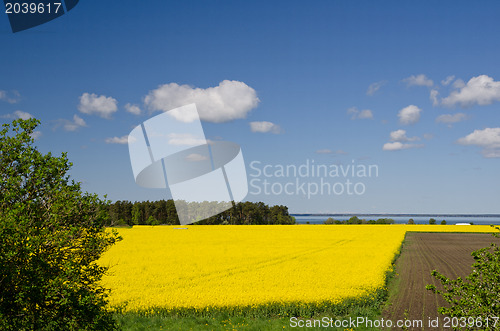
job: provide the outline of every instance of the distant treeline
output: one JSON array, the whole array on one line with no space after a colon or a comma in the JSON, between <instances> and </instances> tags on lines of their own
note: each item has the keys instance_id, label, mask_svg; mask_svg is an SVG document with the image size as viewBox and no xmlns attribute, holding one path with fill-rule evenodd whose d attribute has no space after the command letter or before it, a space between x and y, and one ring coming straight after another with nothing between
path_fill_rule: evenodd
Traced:
<instances>
[{"instance_id":1,"label":"distant treeline","mask_svg":"<svg viewBox=\"0 0 500 331\"><path fill-rule=\"evenodd\" d=\"M346 220L342 221L333 219L333 218L329 217L324 223L325 224L393 224L396 222L392 219L388 218L382 218L375 220L370 220L360 219L356 216L354 216Z\"/></svg>"},{"instance_id":2,"label":"distant treeline","mask_svg":"<svg viewBox=\"0 0 500 331\"><path fill-rule=\"evenodd\" d=\"M149 201L141 202L119 201L112 203L107 207L108 215L107 226L134 225L180 225L174 202L171 198L170 200ZM240 202L231 208L223 212L211 217L195 223L208 225L215 224L229 224L238 225L242 224L246 225L255 224L295 224L295 218L289 215L288 207L280 205L276 205L270 207L262 202ZM213 209L217 202L204 202L195 207L201 209Z\"/></svg>"},{"instance_id":3,"label":"distant treeline","mask_svg":"<svg viewBox=\"0 0 500 331\"><path fill-rule=\"evenodd\" d=\"M395 222L393 219L389 218L380 218L376 220L372 220L360 219L356 216L354 216L350 218L350 219L342 221L333 219L331 217L324 221L324 224L394 224ZM429 225L433 225L437 224L437 222L434 218L430 218L429 221ZM411 225L415 225L414 219L410 218L407 224ZM443 220L439 223L442 225L446 225L448 223L444 220ZM470 222L471 226L475 223Z\"/></svg>"}]
</instances>

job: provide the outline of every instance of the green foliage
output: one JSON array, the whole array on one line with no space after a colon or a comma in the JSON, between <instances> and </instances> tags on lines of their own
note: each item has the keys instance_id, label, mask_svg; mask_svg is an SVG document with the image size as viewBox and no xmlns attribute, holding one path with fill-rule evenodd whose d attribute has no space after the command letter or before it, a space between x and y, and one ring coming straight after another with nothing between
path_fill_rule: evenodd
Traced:
<instances>
[{"instance_id":1,"label":"green foliage","mask_svg":"<svg viewBox=\"0 0 500 331\"><path fill-rule=\"evenodd\" d=\"M71 166L64 152L59 158L49 154L43 155L33 145L34 141L31 135L40 121L34 119L13 121L12 125L4 124L0 136L0 330L110 330L115 328L115 322L112 316L105 308L107 301L107 291L97 284L107 268L95 264L104 251L119 239L116 234L105 230L103 226L106 216L105 203L96 196L81 192L80 184L69 180L67 173Z\"/></svg>"},{"instance_id":2,"label":"green foliage","mask_svg":"<svg viewBox=\"0 0 500 331\"><path fill-rule=\"evenodd\" d=\"M333 218L329 217L328 219L324 221L324 224L335 224L336 219L335 221Z\"/></svg>"},{"instance_id":3,"label":"green foliage","mask_svg":"<svg viewBox=\"0 0 500 331\"><path fill-rule=\"evenodd\" d=\"M375 220L371 220L367 221L364 219L360 219L356 216L353 216L347 220L343 221L335 220L332 218L327 219L324 223L325 224L337 224L335 225L344 224L350 224L348 225L357 224L355 225L362 224L393 224L396 222L392 219L388 218L382 218Z\"/></svg>"},{"instance_id":4,"label":"green foliage","mask_svg":"<svg viewBox=\"0 0 500 331\"><path fill-rule=\"evenodd\" d=\"M467 318L472 317L481 318L484 324L480 327L477 325L481 330L493 330L498 328L492 326L496 319L500 314L500 279L500 249L497 244L492 243L490 247L483 248L473 252L472 255L475 261L472 267L472 271L464 280L460 277L456 279L450 279L434 269L431 274L442 284L443 289L439 289L432 285L427 285L426 288L432 292L440 294L451 307L440 307L439 312L446 315L459 318L463 317ZM490 326L486 326L486 319L490 319ZM498 237L497 233L494 237ZM498 231L500 228L496 227Z\"/></svg>"},{"instance_id":5,"label":"green foliage","mask_svg":"<svg viewBox=\"0 0 500 331\"><path fill-rule=\"evenodd\" d=\"M360 219L356 216L353 216L347 220L346 223L347 224L362 224L362 220Z\"/></svg>"},{"instance_id":6,"label":"green foliage","mask_svg":"<svg viewBox=\"0 0 500 331\"><path fill-rule=\"evenodd\" d=\"M434 218L430 218L429 220L429 224L431 225L435 225L436 224L436 220Z\"/></svg>"},{"instance_id":7,"label":"green foliage","mask_svg":"<svg viewBox=\"0 0 500 331\"><path fill-rule=\"evenodd\" d=\"M415 223L413 219L411 217L408 222L409 225L414 225Z\"/></svg>"},{"instance_id":8,"label":"green foliage","mask_svg":"<svg viewBox=\"0 0 500 331\"><path fill-rule=\"evenodd\" d=\"M444 220L442 220L440 224L442 225L446 225L448 223Z\"/></svg>"},{"instance_id":9,"label":"green foliage","mask_svg":"<svg viewBox=\"0 0 500 331\"><path fill-rule=\"evenodd\" d=\"M115 226L123 224L131 226L136 225L158 225L162 224L171 225L180 225L175 207L174 200L147 201L141 202L118 201L112 204L107 207L109 218L106 223L107 226ZM234 207L216 215L195 223L207 225L214 224L295 224L296 222L294 217L290 215L286 206L274 206L270 207L262 202L239 202ZM198 205L193 209L206 211L212 209L216 210L220 209L215 201L210 202L206 201L201 203L193 202L189 203Z\"/></svg>"},{"instance_id":10,"label":"green foliage","mask_svg":"<svg viewBox=\"0 0 500 331\"><path fill-rule=\"evenodd\" d=\"M393 224L396 222L392 219L388 218L381 218L376 221L376 224Z\"/></svg>"}]
</instances>

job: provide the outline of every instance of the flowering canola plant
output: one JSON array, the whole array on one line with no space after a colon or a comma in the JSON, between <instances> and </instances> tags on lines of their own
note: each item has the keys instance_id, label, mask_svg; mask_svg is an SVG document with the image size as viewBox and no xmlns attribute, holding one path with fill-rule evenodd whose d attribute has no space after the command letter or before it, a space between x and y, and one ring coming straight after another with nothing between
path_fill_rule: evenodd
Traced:
<instances>
[{"instance_id":1,"label":"flowering canola plant","mask_svg":"<svg viewBox=\"0 0 500 331\"><path fill-rule=\"evenodd\" d=\"M137 226L119 229L123 240L109 250L101 259L99 264L111 267L102 284L111 290L110 302L112 306L122 306L126 310L142 311L157 307L168 309L186 308L203 309L214 307L253 306L294 302L311 303L329 302L335 304L347 298L357 298L365 296L384 286L386 273L399 249L407 231L464 232L489 232L492 228L485 226L394 225L307 225L285 226L281 225L247 226L241 225L197 226Z\"/></svg>"}]
</instances>

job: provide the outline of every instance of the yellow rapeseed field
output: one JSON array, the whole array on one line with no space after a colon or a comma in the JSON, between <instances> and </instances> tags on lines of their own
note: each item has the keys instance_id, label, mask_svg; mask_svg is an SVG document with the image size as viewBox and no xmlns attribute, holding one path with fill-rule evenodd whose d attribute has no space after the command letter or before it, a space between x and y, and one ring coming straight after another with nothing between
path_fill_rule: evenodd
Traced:
<instances>
[{"instance_id":1,"label":"yellow rapeseed field","mask_svg":"<svg viewBox=\"0 0 500 331\"><path fill-rule=\"evenodd\" d=\"M296 302L310 303L327 302L337 303L347 298L364 296L383 286L386 275L407 231L468 232L487 232L493 229L487 226L393 225L309 225L285 226L281 225L249 226L135 226L129 229L118 229L123 240L106 253L100 261L102 265L110 266L109 275L103 279L103 284L112 290L110 304L116 306L125 306L124 310L147 310L154 306L167 309L186 308L206 309L211 307L252 306L271 303Z\"/></svg>"}]
</instances>

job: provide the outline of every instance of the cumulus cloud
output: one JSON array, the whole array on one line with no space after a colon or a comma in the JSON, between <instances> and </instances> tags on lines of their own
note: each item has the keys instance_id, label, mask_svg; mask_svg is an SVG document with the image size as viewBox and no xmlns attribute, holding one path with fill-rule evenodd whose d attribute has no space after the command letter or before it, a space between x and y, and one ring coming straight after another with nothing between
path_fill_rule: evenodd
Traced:
<instances>
[{"instance_id":1,"label":"cumulus cloud","mask_svg":"<svg viewBox=\"0 0 500 331\"><path fill-rule=\"evenodd\" d=\"M12 113L13 114L8 114L1 116L0 117L4 118L13 119L21 119L26 120L34 117L30 114L30 113L19 110L17 110Z\"/></svg>"},{"instance_id":2,"label":"cumulus cloud","mask_svg":"<svg viewBox=\"0 0 500 331\"><path fill-rule=\"evenodd\" d=\"M417 75L413 75L404 79L403 78L403 82L406 82L408 87L413 86L423 86L432 87L434 83L431 79L427 78L425 74L421 74Z\"/></svg>"},{"instance_id":3,"label":"cumulus cloud","mask_svg":"<svg viewBox=\"0 0 500 331\"><path fill-rule=\"evenodd\" d=\"M103 95L98 96L95 94L83 93L80 97L80 102L78 106L79 111L85 114L92 115L94 114L106 119L110 119L112 114L117 111L117 100L111 97L107 97Z\"/></svg>"},{"instance_id":4,"label":"cumulus cloud","mask_svg":"<svg viewBox=\"0 0 500 331\"><path fill-rule=\"evenodd\" d=\"M208 122L218 123L245 118L250 111L258 105L259 101L256 91L244 83L239 81L223 80L218 86L205 89L172 83L159 86L157 89L150 91L144 100L146 106L153 111L168 111L175 108L189 104L195 103L201 119ZM185 113L181 112L170 111L169 114L180 121L189 122L194 118L186 118Z\"/></svg>"},{"instance_id":5,"label":"cumulus cloud","mask_svg":"<svg viewBox=\"0 0 500 331\"><path fill-rule=\"evenodd\" d=\"M20 93L17 91L8 92L4 90L0 90L0 100L5 101L9 103L13 104L18 102L20 98Z\"/></svg>"},{"instance_id":6,"label":"cumulus cloud","mask_svg":"<svg viewBox=\"0 0 500 331\"><path fill-rule=\"evenodd\" d=\"M277 134L282 133L282 130L280 126L268 121L255 121L249 123L251 131L253 132L266 133L272 133Z\"/></svg>"},{"instance_id":7,"label":"cumulus cloud","mask_svg":"<svg viewBox=\"0 0 500 331\"><path fill-rule=\"evenodd\" d=\"M130 113L135 115L139 115L141 114L141 110L140 107L134 104L127 103L125 106L126 111Z\"/></svg>"},{"instance_id":8,"label":"cumulus cloud","mask_svg":"<svg viewBox=\"0 0 500 331\"><path fill-rule=\"evenodd\" d=\"M408 142L417 141L421 139L418 137L408 137L405 130L399 129L390 133L390 138L391 142L386 143L382 146L384 151L393 151L414 148L419 148L424 146L421 144L413 144Z\"/></svg>"},{"instance_id":9,"label":"cumulus cloud","mask_svg":"<svg viewBox=\"0 0 500 331\"><path fill-rule=\"evenodd\" d=\"M455 76L453 75L449 75L451 76L447 76L446 79L442 80L441 83L444 86L446 86L450 84L455 78Z\"/></svg>"},{"instance_id":10,"label":"cumulus cloud","mask_svg":"<svg viewBox=\"0 0 500 331\"><path fill-rule=\"evenodd\" d=\"M29 119L33 117L30 113L21 111L20 110L16 110L14 113L14 115L18 118L25 120Z\"/></svg>"},{"instance_id":11,"label":"cumulus cloud","mask_svg":"<svg viewBox=\"0 0 500 331\"><path fill-rule=\"evenodd\" d=\"M436 118L436 122L439 123L451 124L459 122L464 120L467 118L466 114L462 113L458 113L454 114L445 114L441 115Z\"/></svg>"},{"instance_id":12,"label":"cumulus cloud","mask_svg":"<svg viewBox=\"0 0 500 331\"><path fill-rule=\"evenodd\" d=\"M86 122L81 118L77 115L76 114L73 116L73 120L61 119L57 120L56 123L56 128L60 126L62 126L65 131L75 131L79 129L80 127L84 127L86 126Z\"/></svg>"},{"instance_id":13,"label":"cumulus cloud","mask_svg":"<svg viewBox=\"0 0 500 331\"><path fill-rule=\"evenodd\" d=\"M357 107L352 107L347 110L347 113L352 115L351 118L351 120L362 119L373 119L373 113L372 111L368 109L362 110L361 111L356 108Z\"/></svg>"},{"instance_id":14,"label":"cumulus cloud","mask_svg":"<svg viewBox=\"0 0 500 331\"><path fill-rule=\"evenodd\" d=\"M424 146L420 144L413 144L403 143L398 141L396 142L385 143L383 146L383 150L386 151L394 151L406 149L415 148L419 148Z\"/></svg>"},{"instance_id":15,"label":"cumulus cloud","mask_svg":"<svg viewBox=\"0 0 500 331\"><path fill-rule=\"evenodd\" d=\"M401 129L397 130L390 133L390 140L394 142L403 142L416 141L421 139L417 137L411 137L411 138L406 136L406 131Z\"/></svg>"},{"instance_id":16,"label":"cumulus cloud","mask_svg":"<svg viewBox=\"0 0 500 331\"><path fill-rule=\"evenodd\" d=\"M30 135L34 140L38 140L42 135L42 132L40 131L35 131L30 134Z\"/></svg>"},{"instance_id":17,"label":"cumulus cloud","mask_svg":"<svg viewBox=\"0 0 500 331\"><path fill-rule=\"evenodd\" d=\"M398 114L400 124L406 125L413 124L418 122L420 118L421 109L414 105L410 105L400 110Z\"/></svg>"},{"instance_id":18,"label":"cumulus cloud","mask_svg":"<svg viewBox=\"0 0 500 331\"><path fill-rule=\"evenodd\" d=\"M471 78L463 87L456 87L456 90L451 92L449 96L442 99L442 104L446 106L454 106L458 104L462 107L467 107L475 104L480 105L489 105L496 101L500 101L500 81L494 81L493 78L486 75L482 75Z\"/></svg>"},{"instance_id":19,"label":"cumulus cloud","mask_svg":"<svg viewBox=\"0 0 500 331\"><path fill-rule=\"evenodd\" d=\"M500 128L486 128L482 130L476 130L470 134L464 137L457 140L457 143L464 145L474 145L482 148L481 152L484 157L489 158L493 158L500 157Z\"/></svg>"},{"instance_id":20,"label":"cumulus cloud","mask_svg":"<svg viewBox=\"0 0 500 331\"><path fill-rule=\"evenodd\" d=\"M452 85L455 89L459 89L464 87L466 86L465 82L461 79L457 79Z\"/></svg>"},{"instance_id":21,"label":"cumulus cloud","mask_svg":"<svg viewBox=\"0 0 500 331\"><path fill-rule=\"evenodd\" d=\"M192 134L186 133L171 133L169 134L168 135L168 144L172 145L181 146L193 146L202 145L207 143L207 140L205 138L196 136Z\"/></svg>"},{"instance_id":22,"label":"cumulus cloud","mask_svg":"<svg viewBox=\"0 0 500 331\"><path fill-rule=\"evenodd\" d=\"M366 93L367 95L372 96L384 85L388 82L385 80L377 82L371 84L368 88L367 92Z\"/></svg>"},{"instance_id":23,"label":"cumulus cloud","mask_svg":"<svg viewBox=\"0 0 500 331\"><path fill-rule=\"evenodd\" d=\"M438 94L439 94L438 90L434 89L433 88L430 92L430 99L432 102L433 106L437 106L439 105Z\"/></svg>"},{"instance_id":24,"label":"cumulus cloud","mask_svg":"<svg viewBox=\"0 0 500 331\"><path fill-rule=\"evenodd\" d=\"M111 144L128 144L128 135L125 135L121 137L114 137L106 138L105 141L106 143Z\"/></svg>"},{"instance_id":25,"label":"cumulus cloud","mask_svg":"<svg viewBox=\"0 0 500 331\"><path fill-rule=\"evenodd\" d=\"M208 157L200 154L194 153L188 155L184 158L188 161L193 162L198 162L208 160Z\"/></svg>"}]
</instances>

